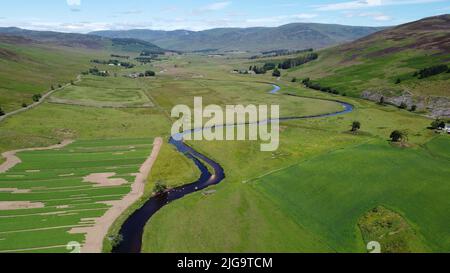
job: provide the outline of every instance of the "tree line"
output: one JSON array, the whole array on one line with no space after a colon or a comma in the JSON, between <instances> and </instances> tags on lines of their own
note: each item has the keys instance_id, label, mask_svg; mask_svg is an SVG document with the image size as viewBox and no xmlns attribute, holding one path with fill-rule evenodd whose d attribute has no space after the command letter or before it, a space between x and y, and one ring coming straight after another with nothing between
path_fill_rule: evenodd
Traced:
<instances>
[{"instance_id":1,"label":"tree line","mask_svg":"<svg viewBox=\"0 0 450 273\"><path fill-rule=\"evenodd\" d=\"M95 59L90 61L92 63L106 65L112 65L119 66L127 68L131 68L135 67L135 65L127 62L122 62L118 60L112 59L107 61Z\"/></svg>"},{"instance_id":2,"label":"tree line","mask_svg":"<svg viewBox=\"0 0 450 273\"><path fill-rule=\"evenodd\" d=\"M429 67L420 70L414 73L413 77L417 77L420 79L428 78L429 77L443 73L450 73L450 68L447 66L449 65L437 65Z\"/></svg>"},{"instance_id":3,"label":"tree line","mask_svg":"<svg viewBox=\"0 0 450 273\"><path fill-rule=\"evenodd\" d=\"M302 83L308 88L310 88L315 90L329 93L337 95L341 93L337 90L333 88L329 87L325 87L323 86L319 83L311 81L310 78L307 78L302 81ZM341 95L346 96L345 92Z\"/></svg>"}]
</instances>

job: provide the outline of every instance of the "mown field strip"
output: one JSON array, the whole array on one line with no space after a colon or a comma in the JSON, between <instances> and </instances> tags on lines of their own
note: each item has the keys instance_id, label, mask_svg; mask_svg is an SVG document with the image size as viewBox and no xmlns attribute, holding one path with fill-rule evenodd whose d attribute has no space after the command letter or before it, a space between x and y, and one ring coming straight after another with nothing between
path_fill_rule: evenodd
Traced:
<instances>
[{"instance_id":1,"label":"mown field strip","mask_svg":"<svg viewBox=\"0 0 450 273\"><path fill-rule=\"evenodd\" d=\"M111 206L110 202L119 201L131 191L131 184L142 163L146 160L152 148L152 139L114 139L90 141L80 140L63 147L51 150L28 150L18 151L16 155L20 160L0 175L0 251L13 252L29 252L43 250L62 252L70 252L64 247L68 243L74 241L83 244L85 240L85 233L74 233L70 230L91 228L95 223L95 219L105 214ZM108 178L104 177L101 182L86 181L86 177L99 174L111 174ZM120 185L113 181L121 181Z\"/></svg>"}]
</instances>

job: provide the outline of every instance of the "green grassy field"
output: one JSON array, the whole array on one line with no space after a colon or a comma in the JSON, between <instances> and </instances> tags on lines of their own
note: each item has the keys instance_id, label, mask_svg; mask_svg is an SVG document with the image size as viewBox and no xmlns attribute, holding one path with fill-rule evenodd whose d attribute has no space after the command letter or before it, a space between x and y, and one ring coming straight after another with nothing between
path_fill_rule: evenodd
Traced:
<instances>
[{"instance_id":1,"label":"green grassy field","mask_svg":"<svg viewBox=\"0 0 450 273\"><path fill-rule=\"evenodd\" d=\"M149 155L152 148L152 139L118 139L114 140L85 141L80 140L64 148L55 150L23 152L18 155L24 161L7 172L0 175L0 188L24 190L28 192L16 193L0 191L0 201L29 201L35 203L42 203L44 207L31 209L17 209L0 211L0 252L18 252L39 251L43 249L54 252L66 252L65 247L70 241L76 241L82 244L84 240L84 234L69 234L71 228L88 227L94 223L91 219L103 215L110 206L101 202L119 200L130 191L130 185L134 180L133 173L137 172L140 166ZM115 172L114 178L121 178L127 180L126 184L119 186L96 187L94 183L84 182L83 178L91 174Z\"/></svg>"},{"instance_id":2,"label":"green grassy field","mask_svg":"<svg viewBox=\"0 0 450 273\"><path fill-rule=\"evenodd\" d=\"M97 107L122 108L139 108L152 107L153 103L135 80L126 78L112 78L107 81L103 79L93 76L88 77L84 77L80 83L76 85L67 87L62 91L56 93L51 97L50 102L54 103L75 105Z\"/></svg>"},{"instance_id":3,"label":"green grassy field","mask_svg":"<svg viewBox=\"0 0 450 273\"><path fill-rule=\"evenodd\" d=\"M23 103L31 104L33 94L43 94L50 91L52 84L56 89L59 84L64 84L76 79L77 75L86 70L91 66L89 60L97 56L108 56L107 52L51 46L47 46L34 44L14 44L0 43L0 50L7 50L11 54L11 58L0 58L0 106L7 112L21 108Z\"/></svg>"},{"instance_id":4,"label":"green grassy field","mask_svg":"<svg viewBox=\"0 0 450 273\"><path fill-rule=\"evenodd\" d=\"M81 140L60 151L24 153L24 161L12 175L21 175L31 168L41 168L43 173L25 173L24 177L4 177L5 187L27 188L36 183L21 181L30 176L46 175L50 187L60 186L53 181L61 170L70 169L80 177L91 162L84 162L79 157L69 158L71 148L81 155L88 150L98 164L97 169L107 168L130 161L130 168L142 163L146 146L130 154L119 155L117 160L110 159L116 148L104 148L111 146L134 146L129 142L145 140L147 146L158 136L168 139L173 120L169 116L172 107L178 104L193 105L193 96L202 96L205 104L280 104L282 116L296 116L328 113L341 110L342 106L330 100L342 100L355 105L355 111L346 115L316 119L281 122L280 150L272 153L262 153L258 142L189 142L193 147L221 164L226 172L226 180L213 188L218 191L208 197L198 193L187 196L162 209L147 225L144 240L144 252L365 252L366 237L357 226L363 216L376 207L382 206L392 211L417 239L426 251L449 252L450 236L447 230L450 220L445 213L450 207L448 200L449 187L444 178L448 176L448 161L449 137L437 137L428 127L432 120L416 114L354 98L331 95L302 88L285 76L279 81L269 75L248 76L231 74L231 70L239 65L247 66L248 59L232 58L209 58L201 56L188 55L172 57L134 70L154 69L157 77L133 80L121 77L133 70L117 69L118 77L84 77L80 83L57 92L45 103L36 108L0 122L0 152L18 148L47 146L68 138ZM144 197L116 221L109 234L116 234L124 220L151 195L155 182L160 180L172 187L195 181L199 174L193 163L165 143L149 179ZM108 207L93 202L105 195L124 196L129 190L129 185L110 189L111 194L84 184L87 207L94 206L95 210L65 217L35 215L49 207L30 212L30 229L40 229L45 226L78 225L80 219L100 216ZM4 224L5 231L15 237L0 242L7 251L13 241L25 242L30 245L18 245L19 249L50 246L55 248L28 251L65 251L66 240L83 240L83 236L55 232L39 230L42 240L29 237L28 232L12 233L17 227ZM388 136L394 130L408 131L408 148L399 148L388 143ZM41 189L57 201L48 204L56 207L72 195L63 190L53 197L54 192ZM0 193L1 199L22 196L27 201L40 200L33 191L28 194ZM280 94L270 95L271 86L264 82L273 82L283 87ZM363 126L358 134L349 133L352 124L357 119ZM80 186L81 181L64 178L69 187ZM18 217L17 212L0 211L1 215ZM57 159L45 168L45 162L37 158ZM105 252L112 250L105 239ZM47 216L53 219L39 222Z\"/></svg>"}]
</instances>

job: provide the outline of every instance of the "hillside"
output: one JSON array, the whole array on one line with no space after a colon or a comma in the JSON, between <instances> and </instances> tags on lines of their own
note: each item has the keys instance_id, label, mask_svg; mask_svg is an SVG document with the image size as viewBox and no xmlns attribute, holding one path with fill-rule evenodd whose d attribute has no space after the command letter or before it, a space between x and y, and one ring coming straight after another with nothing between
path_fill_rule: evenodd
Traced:
<instances>
[{"instance_id":1,"label":"hillside","mask_svg":"<svg viewBox=\"0 0 450 273\"><path fill-rule=\"evenodd\" d=\"M398 105L405 103L409 108L416 104L419 111L429 111L435 116L450 116L450 73L445 73L445 69L436 75L428 75L422 79L419 72L423 69L433 70L440 65L448 65L450 61L450 15L444 15L424 19L382 31L356 41L319 52L319 60L289 71L287 75L310 79L321 86L335 89L341 94L379 101L383 95L387 102Z\"/></svg>"},{"instance_id":2,"label":"hillside","mask_svg":"<svg viewBox=\"0 0 450 273\"><path fill-rule=\"evenodd\" d=\"M48 31L36 31L17 28L13 27L7 28L0 28L0 35L16 36L25 38L44 43L68 47L100 50L107 49L116 51L135 52L147 51L157 53L163 53L165 50L149 42L136 39L111 39L94 35L90 35L74 33L63 33Z\"/></svg>"},{"instance_id":3,"label":"hillside","mask_svg":"<svg viewBox=\"0 0 450 273\"><path fill-rule=\"evenodd\" d=\"M0 106L4 111L9 112L21 108L24 103L28 105L33 102L32 96L36 94L43 94L50 90L51 85L65 84L75 79L80 72L90 67L90 59L107 54L97 50L77 48L58 46L35 41L30 39L20 37L0 35Z\"/></svg>"},{"instance_id":4,"label":"hillside","mask_svg":"<svg viewBox=\"0 0 450 273\"><path fill-rule=\"evenodd\" d=\"M4 112L9 112L19 109L26 105L33 103L32 97L36 94L43 94L50 90L51 86L56 87L60 84L68 83L83 71L93 67L89 60L96 59L109 59L112 53L131 55L137 55L144 51L155 54L161 54L166 51L149 42L133 39L112 39L91 35L67 33L33 31L16 28L0 28L0 106Z\"/></svg>"},{"instance_id":5,"label":"hillside","mask_svg":"<svg viewBox=\"0 0 450 273\"><path fill-rule=\"evenodd\" d=\"M339 25L304 23L295 23L272 28L268 27L242 28L221 28L202 31L189 31L185 30L167 31L159 31L140 29L124 31L100 31L91 33L99 36L113 38L132 38L145 40L153 43L163 48L181 51L198 51L207 50L223 52L224 51L245 51L256 52L270 50L283 49L296 50L310 48L322 48L358 39L378 31L385 28L360 27Z\"/></svg>"}]
</instances>

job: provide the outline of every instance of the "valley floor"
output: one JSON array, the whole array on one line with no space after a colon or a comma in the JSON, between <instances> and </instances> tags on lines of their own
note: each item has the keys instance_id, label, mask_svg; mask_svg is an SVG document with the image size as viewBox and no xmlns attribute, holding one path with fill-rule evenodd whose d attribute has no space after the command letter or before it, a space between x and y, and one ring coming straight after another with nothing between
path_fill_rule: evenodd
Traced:
<instances>
[{"instance_id":1,"label":"valley floor","mask_svg":"<svg viewBox=\"0 0 450 273\"><path fill-rule=\"evenodd\" d=\"M241 59L211 58L190 55L172 57L154 64L150 67L158 72L156 78L131 79L123 77L98 78L86 75L80 83L57 92L38 107L0 122L0 152L27 147L43 147L67 139L75 139L75 143L58 150L26 152L18 154L23 162L0 176L0 189L15 189L0 192L0 202L29 202L45 206L25 209L0 210L0 251L67 252L66 243L73 241L84 243L85 235L69 233L72 229L92 226L94 218L102 217L110 206L104 202L119 200L129 193L133 175L148 156L155 138L161 136L167 141L173 120L169 117L172 107L179 104L193 105L193 96L202 96L205 104L279 104L282 116L298 116L328 113L342 110L341 105L330 100L341 100L355 105L355 111L347 115L307 120L281 122L279 151L271 153L259 152L260 142L241 141L219 142L188 142L196 149L222 165L226 173L226 180L213 188L216 192L208 195L198 192L170 204L157 213L146 226L143 243L145 252L367 252L367 242L378 238L388 251L403 252L450 252L450 203L448 198L450 187L445 178L449 176L450 137L436 134L427 128L432 121L417 114L357 99L311 91L283 77L279 80L268 76L235 75L230 72ZM162 182L170 188L198 180L199 172L193 163L169 145L163 145L146 184L144 196L118 219L105 238L104 251L110 251L121 225L130 214L152 194L156 182ZM99 187L82 181L88 174L114 172L113 179L124 179L125 183L111 187ZM392 130L408 130L408 143L402 147L391 145L388 139ZM282 87L281 93L276 95L267 94L271 87L266 82L274 82ZM351 123L356 120L361 122L361 130L356 134L350 133Z\"/></svg>"}]
</instances>

